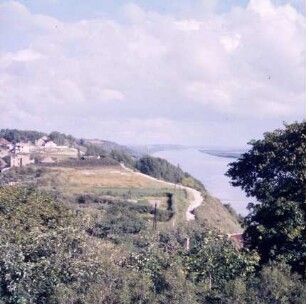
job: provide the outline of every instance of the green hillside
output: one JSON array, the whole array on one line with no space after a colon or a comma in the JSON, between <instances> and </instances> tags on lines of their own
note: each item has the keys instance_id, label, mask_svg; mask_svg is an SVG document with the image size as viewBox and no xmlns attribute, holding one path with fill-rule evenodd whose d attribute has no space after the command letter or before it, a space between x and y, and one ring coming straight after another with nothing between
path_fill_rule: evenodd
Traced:
<instances>
[{"instance_id":1,"label":"green hillside","mask_svg":"<svg viewBox=\"0 0 306 304\"><path fill-rule=\"evenodd\" d=\"M61 303L119 303L175 303L179 304L192 303L214 304L219 303L306 303L305 274L305 171L306 167L305 122L286 125L284 129L266 133L263 140L251 141L251 149L230 165L228 173L234 186L240 186L249 194L258 199L259 203L250 206L250 212L244 222L245 228L243 240L229 238L227 233L242 232L236 216L217 199L210 196L203 185L187 173L163 160L146 156L138 158L123 151L103 151L104 155L82 155L70 156L48 164L39 163L3 171L0 176L0 303ZM204 202L194 210L195 220L187 220L188 205L194 200L193 192L200 191ZM86 143L73 140L71 149L86 148ZM26 133L19 132L28 141ZM52 156L52 148L47 152Z\"/></svg>"}]
</instances>

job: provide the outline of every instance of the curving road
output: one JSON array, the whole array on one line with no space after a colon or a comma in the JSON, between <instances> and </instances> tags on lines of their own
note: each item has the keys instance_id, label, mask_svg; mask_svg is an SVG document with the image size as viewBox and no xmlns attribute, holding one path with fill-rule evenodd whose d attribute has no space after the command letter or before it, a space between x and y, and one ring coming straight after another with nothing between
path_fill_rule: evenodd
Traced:
<instances>
[{"instance_id":1,"label":"curving road","mask_svg":"<svg viewBox=\"0 0 306 304\"><path fill-rule=\"evenodd\" d=\"M179 189L184 189L189 192L189 193L193 198L193 199L190 203L189 207L187 208L186 215L186 220L188 221L193 220L195 219L195 215L193 213L194 210L201 205L203 201L203 197L201 193L198 191L192 188L184 186L179 185ZM165 185L174 187L177 186L173 183L167 182L147 175L140 172L136 172L131 169L126 167L123 163L121 163L121 167L126 170L133 173L149 179L152 180L156 181Z\"/></svg>"}]
</instances>

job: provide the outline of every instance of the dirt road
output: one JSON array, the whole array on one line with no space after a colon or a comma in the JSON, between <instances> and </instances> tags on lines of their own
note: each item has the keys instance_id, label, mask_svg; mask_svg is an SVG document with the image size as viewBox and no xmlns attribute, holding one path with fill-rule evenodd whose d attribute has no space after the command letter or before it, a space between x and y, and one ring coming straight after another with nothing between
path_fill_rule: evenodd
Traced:
<instances>
[{"instance_id":1,"label":"dirt road","mask_svg":"<svg viewBox=\"0 0 306 304\"><path fill-rule=\"evenodd\" d=\"M203 200L202 194L198 191L192 188L179 185L179 189L184 189L189 192L189 193L193 198L186 212L186 220L188 221L193 220L195 219L195 215L193 213L194 210L202 204ZM137 175L139 175L158 182L168 186L174 187L177 186L173 183L163 181L158 179L139 172L136 172L131 169L126 167L122 162L120 166L124 169Z\"/></svg>"}]
</instances>

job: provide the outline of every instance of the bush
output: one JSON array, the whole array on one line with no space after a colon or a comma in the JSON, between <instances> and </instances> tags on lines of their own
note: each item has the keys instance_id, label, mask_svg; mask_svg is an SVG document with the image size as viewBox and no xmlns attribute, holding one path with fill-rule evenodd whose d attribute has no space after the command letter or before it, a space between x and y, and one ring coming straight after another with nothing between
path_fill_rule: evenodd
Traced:
<instances>
[{"instance_id":1,"label":"bush","mask_svg":"<svg viewBox=\"0 0 306 304\"><path fill-rule=\"evenodd\" d=\"M162 179L170 182L177 183L181 183L182 179L183 179L184 173L179 167L176 167L165 160L160 158L157 158L149 156L145 156L140 159L136 162L136 167L139 171L143 173L159 179Z\"/></svg>"}]
</instances>

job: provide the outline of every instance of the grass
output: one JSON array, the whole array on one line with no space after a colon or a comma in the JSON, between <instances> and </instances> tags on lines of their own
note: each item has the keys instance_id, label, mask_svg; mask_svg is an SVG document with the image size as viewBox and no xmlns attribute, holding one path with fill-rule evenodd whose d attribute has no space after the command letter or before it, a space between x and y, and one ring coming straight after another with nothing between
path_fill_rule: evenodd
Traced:
<instances>
[{"instance_id":1,"label":"grass","mask_svg":"<svg viewBox=\"0 0 306 304\"><path fill-rule=\"evenodd\" d=\"M199 222L204 224L209 227L226 234L239 233L243 231L240 224L235 217L231 215L228 211L222 204L218 198L212 197L209 193L204 196L205 203L198 207L195 211L196 218Z\"/></svg>"},{"instance_id":2,"label":"grass","mask_svg":"<svg viewBox=\"0 0 306 304\"><path fill-rule=\"evenodd\" d=\"M91 188L95 188L114 189L112 188L131 189L146 188L153 189L162 189L166 187L163 184L136 174L127 171L120 167L111 167L89 168L66 168L56 167L54 168L48 168L49 172L48 177L53 177L61 179L64 179L65 183L70 185L70 186L84 189Z\"/></svg>"},{"instance_id":3,"label":"grass","mask_svg":"<svg viewBox=\"0 0 306 304\"><path fill-rule=\"evenodd\" d=\"M108 200L114 202L125 202L129 203L150 205L150 201L160 200L158 209L164 212L169 210L169 195L173 195L172 200L172 207L174 214L169 221L158 221L158 230L168 230L173 224L178 225L183 225L186 221L186 212L188 205L187 191L169 186L131 171L127 171L119 166L93 167L57 167L43 167L43 173L38 176L35 180L38 188L45 191L55 193L61 200L77 209L81 209L92 216L99 207L99 201L104 200ZM28 179L40 168L35 166L34 169L24 173L24 178ZM149 214L145 215L141 215L147 220L149 228L152 224L153 216ZM79 203L79 198L84 195L86 203Z\"/></svg>"},{"instance_id":4,"label":"grass","mask_svg":"<svg viewBox=\"0 0 306 304\"><path fill-rule=\"evenodd\" d=\"M169 221L158 223L158 230L170 230L173 226L183 228L189 225L186 221L186 212L192 194L187 191L174 186L169 186L131 171L128 171L118 166L82 167L48 167L31 166L21 169L9 171L5 174L17 176L19 180L25 183L34 183L39 189L54 193L67 204L71 204L75 208L80 208L84 211L86 210L93 215L98 204L90 202L82 205L76 202L80 195L90 195L99 199L107 199L114 202L126 202L142 204L149 204L149 200L159 200L161 203L158 208L165 211L168 207L167 201L168 199L167 194L173 194L172 198L174 215ZM195 211L197 222L206 226L216 229L224 233L236 233L242 230L237 220L226 209L219 200L211 196L206 191L203 195L205 202L199 207ZM153 221L151 214L148 219L149 223Z\"/></svg>"}]
</instances>

